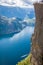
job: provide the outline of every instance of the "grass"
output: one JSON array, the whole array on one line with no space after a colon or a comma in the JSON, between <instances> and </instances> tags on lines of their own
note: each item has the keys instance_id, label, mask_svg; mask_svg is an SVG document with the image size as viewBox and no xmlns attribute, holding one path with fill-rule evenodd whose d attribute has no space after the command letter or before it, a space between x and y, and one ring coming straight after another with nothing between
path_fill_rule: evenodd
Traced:
<instances>
[{"instance_id":1,"label":"grass","mask_svg":"<svg viewBox=\"0 0 43 65\"><path fill-rule=\"evenodd\" d=\"M23 60L22 59L19 63L18 61L18 64L15 65L31 65L30 61L31 55L30 53L30 55Z\"/></svg>"}]
</instances>

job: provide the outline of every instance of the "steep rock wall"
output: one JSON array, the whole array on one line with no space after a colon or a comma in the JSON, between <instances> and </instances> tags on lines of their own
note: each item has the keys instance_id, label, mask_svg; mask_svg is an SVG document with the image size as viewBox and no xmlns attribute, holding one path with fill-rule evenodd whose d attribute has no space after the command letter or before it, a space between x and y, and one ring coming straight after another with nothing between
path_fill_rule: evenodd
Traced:
<instances>
[{"instance_id":1,"label":"steep rock wall","mask_svg":"<svg viewBox=\"0 0 43 65\"><path fill-rule=\"evenodd\" d=\"M43 65L43 3L41 1L40 3L36 3L34 4L36 17L36 23L34 33L32 36L32 47L31 51L32 55L31 60L31 65Z\"/></svg>"}]
</instances>

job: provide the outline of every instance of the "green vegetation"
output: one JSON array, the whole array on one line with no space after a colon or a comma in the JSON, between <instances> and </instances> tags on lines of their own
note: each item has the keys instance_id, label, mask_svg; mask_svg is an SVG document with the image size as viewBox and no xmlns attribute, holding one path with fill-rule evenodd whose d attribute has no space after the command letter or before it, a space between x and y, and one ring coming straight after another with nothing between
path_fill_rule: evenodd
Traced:
<instances>
[{"instance_id":1,"label":"green vegetation","mask_svg":"<svg viewBox=\"0 0 43 65\"><path fill-rule=\"evenodd\" d=\"M30 55L23 60L22 59L19 63L18 61L18 64L15 65L31 65L30 61L31 55L30 53Z\"/></svg>"}]
</instances>

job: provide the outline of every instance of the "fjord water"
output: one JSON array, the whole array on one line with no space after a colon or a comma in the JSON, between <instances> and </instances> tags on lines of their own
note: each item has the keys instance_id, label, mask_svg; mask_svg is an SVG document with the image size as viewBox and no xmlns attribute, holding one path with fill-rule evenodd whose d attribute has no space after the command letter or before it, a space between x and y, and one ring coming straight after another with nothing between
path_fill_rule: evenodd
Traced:
<instances>
[{"instance_id":1,"label":"fjord water","mask_svg":"<svg viewBox=\"0 0 43 65\"><path fill-rule=\"evenodd\" d=\"M31 38L32 34L34 31L34 27L33 26L29 26L25 28L19 33L15 34L11 37L6 38L4 37L0 39L0 65L16 65L17 63L18 62L24 58L26 58L24 57L30 53L31 43Z\"/></svg>"}]
</instances>

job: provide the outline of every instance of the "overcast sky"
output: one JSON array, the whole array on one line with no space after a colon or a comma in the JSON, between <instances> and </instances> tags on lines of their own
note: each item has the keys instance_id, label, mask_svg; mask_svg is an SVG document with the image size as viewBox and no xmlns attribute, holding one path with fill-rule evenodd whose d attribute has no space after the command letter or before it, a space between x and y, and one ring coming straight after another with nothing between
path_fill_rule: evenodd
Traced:
<instances>
[{"instance_id":1,"label":"overcast sky","mask_svg":"<svg viewBox=\"0 0 43 65\"><path fill-rule=\"evenodd\" d=\"M7 6L11 6L16 7L14 6L22 7L26 7L33 8L32 3L33 5L33 3L38 1L39 2L41 0L0 0L0 5Z\"/></svg>"}]
</instances>

